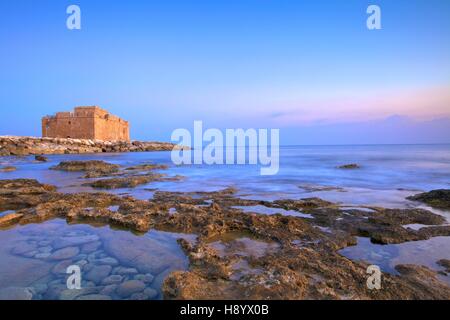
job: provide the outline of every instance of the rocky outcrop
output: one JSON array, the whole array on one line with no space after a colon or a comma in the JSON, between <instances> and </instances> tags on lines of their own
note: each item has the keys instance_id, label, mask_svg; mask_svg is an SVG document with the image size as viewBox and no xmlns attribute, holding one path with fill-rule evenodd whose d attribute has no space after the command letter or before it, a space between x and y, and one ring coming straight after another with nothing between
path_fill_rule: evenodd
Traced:
<instances>
[{"instance_id":1,"label":"rocky outcrop","mask_svg":"<svg viewBox=\"0 0 450 320\"><path fill-rule=\"evenodd\" d=\"M106 223L133 231L144 232L153 229L196 235L195 240L179 239L179 244L188 257L190 265L189 271L167 271L166 257L156 249L148 250L148 246L129 245L115 236L104 240L106 256L94 254L87 261L112 266L86 270L94 284L109 283L101 292L85 293L105 295L112 289L121 297L141 299L155 294L145 288L146 282L160 283L164 277L163 291L165 299L450 299L450 287L440 282L436 272L419 266L397 266L398 275L383 273L382 290L369 290L366 285L368 264L350 260L339 254L338 250L356 243L355 234L385 243L400 243L450 233L450 226L436 225L444 222L442 217L425 210L373 208L373 212L342 208L337 204L314 198L299 200L286 199L272 202L242 199L236 196L236 190L232 188L214 192L156 192L152 200L139 200L131 197L102 193L63 194L33 180L0 180L0 206L8 207L20 216L12 223L27 224L59 217L66 218L69 222ZM313 219L278 214L266 215L242 211L233 207L255 205L283 208L309 213ZM71 239L54 242L65 246L50 253L49 260L68 259L77 254ZM30 243L15 250L14 254L32 254L36 257L42 257ZM417 231L402 226L411 223L432 224ZM125 270L116 262L134 261L140 263ZM14 199L23 191L25 203L20 203ZM142 273L139 277L125 279L123 275ZM61 295L60 289L49 288L57 297ZM325 232L316 226L328 227L332 232ZM83 239L97 245L97 238ZM162 275L152 279L155 273ZM115 211L110 206L119 206Z\"/></svg>"},{"instance_id":2,"label":"rocky outcrop","mask_svg":"<svg viewBox=\"0 0 450 320\"><path fill-rule=\"evenodd\" d=\"M13 166L6 166L4 167L0 167L0 172L12 172L17 170L17 168Z\"/></svg>"},{"instance_id":3,"label":"rocky outcrop","mask_svg":"<svg viewBox=\"0 0 450 320\"><path fill-rule=\"evenodd\" d=\"M439 190L434 190L427 192L418 194L407 198L409 200L417 201L425 203L432 207L443 209L450 209L450 189L437 189Z\"/></svg>"},{"instance_id":4,"label":"rocky outcrop","mask_svg":"<svg viewBox=\"0 0 450 320\"><path fill-rule=\"evenodd\" d=\"M90 172L102 174L108 174L116 172L119 170L120 166L112 164L103 161L93 160L88 161L66 161L62 162L57 165L50 168L50 169L55 170L74 172L86 172L90 173Z\"/></svg>"},{"instance_id":5,"label":"rocky outcrop","mask_svg":"<svg viewBox=\"0 0 450 320\"><path fill-rule=\"evenodd\" d=\"M47 162L48 160L48 158L42 155L36 155L35 157L35 161L42 162Z\"/></svg>"},{"instance_id":6,"label":"rocky outcrop","mask_svg":"<svg viewBox=\"0 0 450 320\"><path fill-rule=\"evenodd\" d=\"M339 169L357 169L361 167L359 165L355 163L350 163L352 164L347 164L338 166Z\"/></svg>"},{"instance_id":7,"label":"rocky outcrop","mask_svg":"<svg viewBox=\"0 0 450 320\"><path fill-rule=\"evenodd\" d=\"M105 152L133 152L156 151L168 151L179 147L171 143L157 142L143 142L139 141L127 142L108 142L96 140L52 138L22 137L13 136L0 136L0 156L22 156L33 155L66 154L100 153Z\"/></svg>"},{"instance_id":8,"label":"rocky outcrop","mask_svg":"<svg viewBox=\"0 0 450 320\"><path fill-rule=\"evenodd\" d=\"M142 175L133 175L115 178L102 179L87 183L83 184L83 185L92 187L98 189L111 189L128 188L132 188L136 187L140 185L147 184L151 182L166 181L178 181L184 178L180 176L168 177L163 174L159 174L149 173Z\"/></svg>"}]
</instances>

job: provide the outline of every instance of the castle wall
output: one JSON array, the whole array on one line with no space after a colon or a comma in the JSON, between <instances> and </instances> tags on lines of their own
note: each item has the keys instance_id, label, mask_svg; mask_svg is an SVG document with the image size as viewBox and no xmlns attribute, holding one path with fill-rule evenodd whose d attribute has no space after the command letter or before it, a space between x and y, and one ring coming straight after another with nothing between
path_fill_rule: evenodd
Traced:
<instances>
[{"instance_id":1,"label":"castle wall","mask_svg":"<svg viewBox=\"0 0 450 320\"><path fill-rule=\"evenodd\" d=\"M76 107L73 112L59 112L54 116L42 118L42 133L43 137L63 138L92 139L106 141L130 141L129 130L129 123L117 117L98 107Z\"/></svg>"}]
</instances>

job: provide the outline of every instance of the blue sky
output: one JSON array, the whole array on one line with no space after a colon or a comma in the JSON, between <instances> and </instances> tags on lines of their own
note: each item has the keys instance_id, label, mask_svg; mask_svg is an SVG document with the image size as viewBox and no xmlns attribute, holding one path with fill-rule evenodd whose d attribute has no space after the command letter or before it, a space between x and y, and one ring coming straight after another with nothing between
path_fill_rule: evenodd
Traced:
<instances>
[{"instance_id":1,"label":"blue sky","mask_svg":"<svg viewBox=\"0 0 450 320\"><path fill-rule=\"evenodd\" d=\"M394 1L332 0L307 1L265 0L198 0L109 1L17 0L0 2L0 82L0 134L40 135L40 116L82 105L98 105L130 121L132 138L138 139L169 140L172 130L182 127L191 128L194 120L203 120L205 127L232 128L281 128L281 142L293 144L450 142L450 0L398 0ZM82 30L72 32L66 28L66 7L72 4L80 5L82 15ZM379 4L382 14L382 30L370 31L366 28L366 9L369 4ZM384 129L386 125L393 126L392 132Z\"/></svg>"}]
</instances>

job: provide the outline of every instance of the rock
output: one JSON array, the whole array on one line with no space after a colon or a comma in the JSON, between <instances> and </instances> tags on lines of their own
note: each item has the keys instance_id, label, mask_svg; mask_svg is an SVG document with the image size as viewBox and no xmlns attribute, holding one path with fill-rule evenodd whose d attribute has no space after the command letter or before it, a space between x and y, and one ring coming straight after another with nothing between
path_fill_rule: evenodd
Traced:
<instances>
[{"instance_id":1,"label":"rock","mask_svg":"<svg viewBox=\"0 0 450 320\"><path fill-rule=\"evenodd\" d=\"M50 154L75 154L90 153L113 152L135 152L158 151L170 151L173 149L188 149L171 143L155 142L146 142L134 141L130 143L126 142L95 141L87 139L53 138L22 137L16 136L0 136L0 156L8 156L13 155L20 156Z\"/></svg>"},{"instance_id":2,"label":"rock","mask_svg":"<svg viewBox=\"0 0 450 320\"><path fill-rule=\"evenodd\" d=\"M4 166L6 167L1 167L0 170L0 172L12 172L17 170L17 168L13 166Z\"/></svg>"},{"instance_id":3,"label":"rock","mask_svg":"<svg viewBox=\"0 0 450 320\"><path fill-rule=\"evenodd\" d=\"M140 165L129 167L124 170L129 171L140 171L157 170L164 170L168 169L168 167L167 165L149 164L144 164Z\"/></svg>"},{"instance_id":4,"label":"rock","mask_svg":"<svg viewBox=\"0 0 450 320\"><path fill-rule=\"evenodd\" d=\"M57 274L55 275L66 274L67 270L68 267L73 264L72 261L73 260L65 260L58 262L52 269L52 273Z\"/></svg>"},{"instance_id":5,"label":"rock","mask_svg":"<svg viewBox=\"0 0 450 320\"><path fill-rule=\"evenodd\" d=\"M35 157L35 161L42 162L48 162L48 158L42 155L36 155Z\"/></svg>"},{"instance_id":6,"label":"rock","mask_svg":"<svg viewBox=\"0 0 450 320\"><path fill-rule=\"evenodd\" d=\"M96 293L98 293L99 289L94 287L86 287L88 288L74 289L67 289L62 291L59 296L59 300L74 300L81 296Z\"/></svg>"},{"instance_id":7,"label":"rock","mask_svg":"<svg viewBox=\"0 0 450 320\"><path fill-rule=\"evenodd\" d=\"M23 254L24 257L31 258L40 253L36 250L34 251L27 252Z\"/></svg>"},{"instance_id":8,"label":"rock","mask_svg":"<svg viewBox=\"0 0 450 320\"><path fill-rule=\"evenodd\" d=\"M39 253L34 255L34 258L39 259L45 259L49 257L50 257L51 253L47 252L43 252L45 253Z\"/></svg>"},{"instance_id":9,"label":"rock","mask_svg":"<svg viewBox=\"0 0 450 320\"><path fill-rule=\"evenodd\" d=\"M427 204L432 207L443 209L450 209L450 189L437 189L439 190L434 190L427 192L414 195L406 198L409 200L419 201Z\"/></svg>"},{"instance_id":10,"label":"rock","mask_svg":"<svg viewBox=\"0 0 450 320\"><path fill-rule=\"evenodd\" d=\"M44 294L48 289L48 285L44 283L39 283L37 284L33 284L33 287L31 289L33 292L33 296L39 294Z\"/></svg>"},{"instance_id":11,"label":"rock","mask_svg":"<svg viewBox=\"0 0 450 320\"><path fill-rule=\"evenodd\" d=\"M79 248L75 247L67 247L53 252L49 258L53 260L63 260L71 258L79 254Z\"/></svg>"},{"instance_id":12,"label":"rock","mask_svg":"<svg viewBox=\"0 0 450 320\"><path fill-rule=\"evenodd\" d=\"M99 300L111 300L113 299L109 296L100 294L93 294L89 295L81 296L76 300L88 300L92 301Z\"/></svg>"},{"instance_id":13,"label":"rock","mask_svg":"<svg viewBox=\"0 0 450 320\"><path fill-rule=\"evenodd\" d=\"M142 281L134 280L129 280L119 285L116 291L119 296L123 298L126 298L132 295L132 294L141 292L145 289L146 285Z\"/></svg>"},{"instance_id":14,"label":"rock","mask_svg":"<svg viewBox=\"0 0 450 320\"><path fill-rule=\"evenodd\" d=\"M107 253L119 260L122 265L133 267L143 274L149 273L152 274L158 274L164 270L171 267L177 268L175 267L183 268L183 260L178 256L172 252L167 250L165 246L157 241L149 238L142 238L136 241L136 237L126 233L121 233L113 236L106 235L103 239L103 245ZM120 275L124 273L116 273Z\"/></svg>"},{"instance_id":15,"label":"rock","mask_svg":"<svg viewBox=\"0 0 450 320\"><path fill-rule=\"evenodd\" d=\"M43 246L42 248L42 246L38 248L38 251L43 253L47 253L52 252L53 248L50 246Z\"/></svg>"},{"instance_id":16,"label":"rock","mask_svg":"<svg viewBox=\"0 0 450 320\"><path fill-rule=\"evenodd\" d=\"M357 164L353 163L352 164L348 164L342 165L337 168L341 169L357 169L361 167Z\"/></svg>"},{"instance_id":17,"label":"rock","mask_svg":"<svg viewBox=\"0 0 450 320\"><path fill-rule=\"evenodd\" d=\"M114 285L106 285L100 292L100 294L109 296L113 296L117 288L117 285L113 284Z\"/></svg>"},{"instance_id":18,"label":"rock","mask_svg":"<svg viewBox=\"0 0 450 320\"><path fill-rule=\"evenodd\" d=\"M153 281L154 277L152 274L149 273L144 275L143 274L135 275L133 279L141 281L147 284L149 284Z\"/></svg>"},{"instance_id":19,"label":"rock","mask_svg":"<svg viewBox=\"0 0 450 320\"><path fill-rule=\"evenodd\" d=\"M98 266L95 266L86 274L85 279L92 281L98 284L102 282L103 279L107 277L111 273L112 267L108 265L102 265Z\"/></svg>"},{"instance_id":20,"label":"rock","mask_svg":"<svg viewBox=\"0 0 450 320\"><path fill-rule=\"evenodd\" d=\"M74 246L78 246L89 243L94 242L95 242L100 238L96 235L87 235L85 236L78 236L62 237L58 238L53 241L53 246L56 250L57 249Z\"/></svg>"},{"instance_id":21,"label":"rock","mask_svg":"<svg viewBox=\"0 0 450 320\"><path fill-rule=\"evenodd\" d=\"M4 288L0 289L0 301L3 300L32 300L33 296L33 294L30 288L14 287L6 287L8 288Z\"/></svg>"},{"instance_id":22,"label":"rock","mask_svg":"<svg viewBox=\"0 0 450 320\"><path fill-rule=\"evenodd\" d=\"M91 242L83 245L81 249L81 252L84 253L91 253L96 251L101 246L101 242L99 241L94 241L96 242Z\"/></svg>"},{"instance_id":23,"label":"rock","mask_svg":"<svg viewBox=\"0 0 450 320\"><path fill-rule=\"evenodd\" d=\"M110 173L117 172L120 167L117 165L112 164L102 161L94 160L89 161L66 161L62 162L56 166L49 168L53 170L72 171L98 172L105 173Z\"/></svg>"},{"instance_id":24,"label":"rock","mask_svg":"<svg viewBox=\"0 0 450 320\"><path fill-rule=\"evenodd\" d=\"M3 216L0 216L0 227L4 227L12 225L19 223L21 219L23 216L23 214L14 213L10 213Z\"/></svg>"},{"instance_id":25,"label":"rock","mask_svg":"<svg viewBox=\"0 0 450 320\"><path fill-rule=\"evenodd\" d=\"M447 273L450 273L450 260L446 259L442 259L438 261L437 264L445 268Z\"/></svg>"},{"instance_id":26,"label":"rock","mask_svg":"<svg viewBox=\"0 0 450 320\"><path fill-rule=\"evenodd\" d=\"M51 300L55 300L59 299L61 293L65 290L67 290L67 285L60 282L56 282L54 283L50 283L48 287L47 293L45 295L45 299Z\"/></svg>"},{"instance_id":27,"label":"rock","mask_svg":"<svg viewBox=\"0 0 450 320\"><path fill-rule=\"evenodd\" d=\"M123 278L123 276L119 275L111 275L103 279L102 284L103 285L107 286L108 285L118 284L122 282Z\"/></svg>"},{"instance_id":28,"label":"rock","mask_svg":"<svg viewBox=\"0 0 450 320\"><path fill-rule=\"evenodd\" d=\"M134 268L116 267L113 271L114 274L125 275L133 275L138 274L138 270Z\"/></svg>"},{"instance_id":29,"label":"rock","mask_svg":"<svg viewBox=\"0 0 450 320\"><path fill-rule=\"evenodd\" d=\"M155 289L151 288L146 288L143 292L146 296L147 294L148 299L154 299L158 296L158 292Z\"/></svg>"},{"instance_id":30,"label":"rock","mask_svg":"<svg viewBox=\"0 0 450 320\"><path fill-rule=\"evenodd\" d=\"M11 253L15 255L22 255L28 252L31 252L36 251L37 247L35 244L32 244L25 241L20 241L11 251Z\"/></svg>"},{"instance_id":31,"label":"rock","mask_svg":"<svg viewBox=\"0 0 450 320\"><path fill-rule=\"evenodd\" d=\"M149 297L143 292L139 292L141 293L135 293L130 296L129 300L139 301L142 300L142 301L145 300L149 300Z\"/></svg>"},{"instance_id":32,"label":"rock","mask_svg":"<svg viewBox=\"0 0 450 320\"><path fill-rule=\"evenodd\" d=\"M108 265L115 266L119 264L117 260L111 257L107 257L103 258L94 260L94 263L103 265Z\"/></svg>"},{"instance_id":33,"label":"rock","mask_svg":"<svg viewBox=\"0 0 450 320\"><path fill-rule=\"evenodd\" d=\"M90 186L94 188L107 189L132 188L133 188L139 185L145 184L156 181L164 181L163 175L159 174L155 174L151 173L152 174L129 176L125 177L104 179L98 180L84 184L86 186Z\"/></svg>"}]
</instances>

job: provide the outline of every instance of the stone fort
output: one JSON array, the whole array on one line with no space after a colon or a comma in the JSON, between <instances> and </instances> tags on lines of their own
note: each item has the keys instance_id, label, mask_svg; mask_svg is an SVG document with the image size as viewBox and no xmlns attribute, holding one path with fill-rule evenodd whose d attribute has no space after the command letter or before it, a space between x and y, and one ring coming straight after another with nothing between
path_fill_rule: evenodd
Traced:
<instances>
[{"instance_id":1,"label":"stone fort","mask_svg":"<svg viewBox=\"0 0 450 320\"><path fill-rule=\"evenodd\" d=\"M129 128L129 123L116 116L113 115L97 106L83 106L74 108L74 112L58 112L53 116L46 116L42 118L42 137L61 138L88 139L107 141L130 141Z\"/></svg>"}]
</instances>

